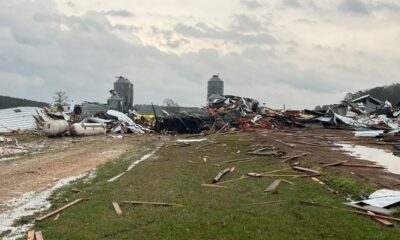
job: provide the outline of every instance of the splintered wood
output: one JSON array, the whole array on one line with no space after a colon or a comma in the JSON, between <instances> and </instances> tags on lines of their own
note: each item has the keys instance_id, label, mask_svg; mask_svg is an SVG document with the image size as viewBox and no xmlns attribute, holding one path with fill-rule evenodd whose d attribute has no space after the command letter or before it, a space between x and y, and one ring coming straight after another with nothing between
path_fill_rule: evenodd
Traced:
<instances>
[{"instance_id":1,"label":"splintered wood","mask_svg":"<svg viewBox=\"0 0 400 240\"><path fill-rule=\"evenodd\" d=\"M305 152L302 153L297 155L282 157L281 160L282 158L282 162L287 162L298 158L307 156L309 154Z\"/></svg>"},{"instance_id":2,"label":"splintered wood","mask_svg":"<svg viewBox=\"0 0 400 240\"><path fill-rule=\"evenodd\" d=\"M373 219L379 223L387 227L394 227L394 224L389 221L388 220L377 217L376 216L375 218L376 214L370 211L367 211L368 214L371 215L372 219Z\"/></svg>"},{"instance_id":3,"label":"splintered wood","mask_svg":"<svg viewBox=\"0 0 400 240\"><path fill-rule=\"evenodd\" d=\"M123 214L121 209L118 203L116 202L112 202L112 205L117 215L120 216Z\"/></svg>"},{"instance_id":4,"label":"splintered wood","mask_svg":"<svg viewBox=\"0 0 400 240\"><path fill-rule=\"evenodd\" d=\"M227 168L223 170L218 173L216 177L214 177L213 182L214 183L215 183L219 182L222 177L226 174L230 172L231 172L231 168Z\"/></svg>"},{"instance_id":5,"label":"splintered wood","mask_svg":"<svg viewBox=\"0 0 400 240\"><path fill-rule=\"evenodd\" d=\"M36 231L33 230L29 231L27 236L27 240L34 240L35 236L35 232Z\"/></svg>"},{"instance_id":6,"label":"splintered wood","mask_svg":"<svg viewBox=\"0 0 400 240\"><path fill-rule=\"evenodd\" d=\"M276 180L265 189L265 192L272 192L276 191L277 187L279 186L281 182L284 182L289 184L294 185L294 183L283 179L280 179Z\"/></svg>"},{"instance_id":7,"label":"splintered wood","mask_svg":"<svg viewBox=\"0 0 400 240\"><path fill-rule=\"evenodd\" d=\"M311 173L316 175L320 175L320 172L315 170L310 169L296 166L291 167L295 170L301 171L304 172Z\"/></svg>"},{"instance_id":8,"label":"splintered wood","mask_svg":"<svg viewBox=\"0 0 400 240\"><path fill-rule=\"evenodd\" d=\"M35 240L44 240L43 235L41 231L37 231L36 233L35 231Z\"/></svg>"}]
</instances>

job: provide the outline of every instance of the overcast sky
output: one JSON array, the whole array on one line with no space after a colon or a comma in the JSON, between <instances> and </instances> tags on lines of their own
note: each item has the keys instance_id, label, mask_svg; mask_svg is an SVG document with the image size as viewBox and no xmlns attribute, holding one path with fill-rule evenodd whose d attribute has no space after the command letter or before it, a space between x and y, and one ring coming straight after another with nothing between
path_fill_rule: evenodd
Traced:
<instances>
[{"instance_id":1,"label":"overcast sky","mask_svg":"<svg viewBox=\"0 0 400 240\"><path fill-rule=\"evenodd\" d=\"M17 0L0 0L0 94L50 102L55 91L61 90L66 91L71 99L106 102L116 76L125 76L133 82L135 90L135 103L161 103L166 98L171 98L184 106L199 106L205 104L207 79L218 72L225 83L225 93L255 98L271 107L310 108L316 105L339 102L347 92L399 82L400 75L400 0L216 0L212 1L186 0Z\"/></svg>"}]
</instances>

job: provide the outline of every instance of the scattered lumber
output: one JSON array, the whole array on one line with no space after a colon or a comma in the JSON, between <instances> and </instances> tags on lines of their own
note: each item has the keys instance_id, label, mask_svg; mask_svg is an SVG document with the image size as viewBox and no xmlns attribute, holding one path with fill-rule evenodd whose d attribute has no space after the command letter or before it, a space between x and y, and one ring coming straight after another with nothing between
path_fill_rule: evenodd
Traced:
<instances>
[{"instance_id":1,"label":"scattered lumber","mask_svg":"<svg viewBox=\"0 0 400 240\"><path fill-rule=\"evenodd\" d=\"M36 233L35 231L35 240L44 240L43 235L41 231L37 231Z\"/></svg>"},{"instance_id":2,"label":"scattered lumber","mask_svg":"<svg viewBox=\"0 0 400 240\"><path fill-rule=\"evenodd\" d=\"M216 183L218 184L227 183L236 181L246 179L250 177L248 176L241 176L240 178L229 180L224 181ZM215 185L217 184L212 184Z\"/></svg>"},{"instance_id":3,"label":"scattered lumber","mask_svg":"<svg viewBox=\"0 0 400 240\"><path fill-rule=\"evenodd\" d=\"M326 184L319 179L315 177L311 177L312 180L315 181L321 185L325 186Z\"/></svg>"},{"instance_id":4,"label":"scattered lumber","mask_svg":"<svg viewBox=\"0 0 400 240\"><path fill-rule=\"evenodd\" d=\"M33 230L29 231L28 230L27 240L34 240L35 238L35 231Z\"/></svg>"},{"instance_id":5,"label":"scattered lumber","mask_svg":"<svg viewBox=\"0 0 400 240\"><path fill-rule=\"evenodd\" d=\"M303 205L314 206L323 207L327 208L340 210L350 212L355 213L366 216L372 217L376 217L387 220L391 220L395 221L400 222L400 218L393 217L381 215L376 214L372 215L367 212L359 211L344 209L339 208L325 205L318 203L313 202L311 201L299 200L298 202Z\"/></svg>"},{"instance_id":6,"label":"scattered lumber","mask_svg":"<svg viewBox=\"0 0 400 240\"><path fill-rule=\"evenodd\" d=\"M372 217L372 219L373 219L377 222L387 227L394 227L394 224L387 220L377 217ZM374 212L368 211L366 212L372 216L376 216L376 214L372 213Z\"/></svg>"},{"instance_id":7,"label":"scattered lumber","mask_svg":"<svg viewBox=\"0 0 400 240\"><path fill-rule=\"evenodd\" d=\"M268 146L252 151L253 153L262 152L268 150L273 150L276 148L273 146Z\"/></svg>"},{"instance_id":8,"label":"scattered lumber","mask_svg":"<svg viewBox=\"0 0 400 240\"><path fill-rule=\"evenodd\" d=\"M226 186L219 185L217 184L208 184L204 183L200 185L203 187L216 188L229 188Z\"/></svg>"},{"instance_id":9,"label":"scattered lumber","mask_svg":"<svg viewBox=\"0 0 400 240\"><path fill-rule=\"evenodd\" d=\"M272 184L271 184L263 191L266 192L274 192L279 185L279 184L283 181L279 179L274 181L273 180Z\"/></svg>"},{"instance_id":10,"label":"scattered lumber","mask_svg":"<svg viewBox=\"0 0 400 240\"><path fill-rule=\"evenodd\" d=\"M214 177L213 182L214 183L216 183L220 181L220 180L223 176L231 171L231 168L227 168L223 170L218 173L216 177Z\"/></svg>"},{"instance_id":11,"label":"scattered lumber","mask_svg":"<svg viewBox=\"0 0 400 240\"><path fill-rule=\"evenodd\" d=\"M37 218L36 217L36 221L41 221L51 217L63 211L68 208L80 203L84 201L86 201L90 199L88 198L79 198L81 199L77 199L72 202L71 202L64 206L54 211Z\"/></svg>"},{"instance_id":12,"label":"scattered lumber","mask_svg":"<svg viewBox=\"0 0 400 240\"><path fill-rule=\"evenodd\" d=\"M275 156L279 155L279 152L275 151L262 152L258 152L256 151L254 152L248 152L248 154L253 155L269 156Z\"/></svg>"},{"instance_id":13,"label":"scattered lumber","mask_svg":"<svg viewBox=\"0 0 400 240\"><path fill-rule=\"evenodd\" d=\"M277 140L277 138L275 141L282 144L291 148L295 148L296 145L294 144L287 143L281 140Z\"/></svg>"},{"instance_id":14,"label":"scattered lumber","mask_svg":"<svg viewBox=\"0 0 400 240\"><path fill-rule=\"evenodd\" d=\"M272 184L269 185L265 190L265 192L272 192L276 191L277 187L279 186L281 182L284 182L289 184L294 185L294 183L286 180L284 179L278 179L274 181L273 180Z\"/></svg>"},{"instance_id":15,"label":"scattered lumber","mask_svg":"<svg viewBox=\"0 0 400 240\"><path fill-rule=\"evenodd\" d=\"M324 168L332 166L336 166L341 165L345 163L347 163L347 161L338 161L340 162L336 162L327 164L325 164L321 167Z\"/></svg>"},{"instance_id":16,"label":"scattered lumber","mask_svg":"<svg viewBox=\"0 0 400 240\"><path fill-rule=\"evenodd\" d=\"M112 202L112 205L115 211L118 216L122 216L122 214L123 214L121 209L118 203L116 202Z\"/></svg>"},{"instance_id":17,"label":"scattered lumber","mask_svg":"<svg viewBox=\"0 0 400 240\"><path fill-rule=\"evenodd\" d=\"M295 170L296 170L309 173L316 174L320 175L321 173L319 171L310 169L309 168L305 168L296 166L291 167Z\"/></svg>"},{"instance_id":18,"label":"scattered lumber","mask_svg":"<svg viewBox=\"0 0 400 240\"><path fill-rule=\"evenodd\" d=\"M162 206L167 207L174 206L178 206L181 204L168 203L156 202L152 202L136 201L123 201L120 203L124 204L141 205L149 205Z\"/></svg>"},{"instance_id":19,"label":"scattered lumber","mask_svg":"<svg viewBox=\"0 0 400 240\"><path fill-rule=\"evenodd\" d=\"M256 159L256 157L252 157L250 158L246 158L236 159L225 161L222 163L226 163L241 162L248 161Z\"/></svg>"},{"instance_id":20,"label":"scattered lumber","mask_svg":"<svg viewBox=\"0 0 400 240\"><path fill-rule=\"evenodd\" d=\"M305 175L291 174L293 175L289 174L268 174L252 173L248 173L246 174L250 177L290 177L294 178L305 177L309 177L312 175Z\"/></svg>"},{"instance_id":21,"label":"scattered lumber","mask_svg":"<svg viewBox=\"0 0 400 240\"><path fill-rule=\"evenodd\" d=\"M307 156L309 154L307 153L303 152L305 153L297 154L299 155L288 156L281 158L282 160L282 162L287 162L298 158Z\"/></svg>"}]
</instances>

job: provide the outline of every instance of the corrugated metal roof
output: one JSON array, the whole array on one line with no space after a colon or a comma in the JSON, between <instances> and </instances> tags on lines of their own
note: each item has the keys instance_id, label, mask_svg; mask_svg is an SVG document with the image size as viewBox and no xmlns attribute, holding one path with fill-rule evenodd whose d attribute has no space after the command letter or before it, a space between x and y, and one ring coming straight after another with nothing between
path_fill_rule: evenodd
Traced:
<instances>
[{"instance_id":1,"label":"corrugated metal roof","mask_svg":"<svg viewBox=\"0 0 400 240\"><path fill-rule=\"evenodd\" d=\"M37 128L37 126L34 116L41 117L47 122L48 118L43 109L34 107L20 107L18 108L12 108L0 110L0 132L10 132L18 130L33 130Z\"/></svg>"}]
</instances>

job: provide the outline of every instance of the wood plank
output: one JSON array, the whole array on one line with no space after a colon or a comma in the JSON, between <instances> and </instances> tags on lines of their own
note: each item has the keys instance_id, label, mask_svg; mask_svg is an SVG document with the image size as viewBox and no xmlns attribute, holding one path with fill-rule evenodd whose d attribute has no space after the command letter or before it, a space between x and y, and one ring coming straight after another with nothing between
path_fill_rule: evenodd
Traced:
<instances>
[{"instance_id":1,"label":"wood plank","mask_svg":"<svg viewBox=\"0 0 400 240\"><path fill-rule=\"evenodd\" d=\"M28 240L34 240L35 236L35 231L33 230L29 231L28 230L27 239Z\"/></svg>"},{"instance_id":2,"label":"wood plank","mask_svg":"<svg viewBox=\"0 0 400 240\"><path fill-rule=\"evenodd\" d=\"M36 233L35 231L35 239L38 240L44 240L43 235L41 231L37 231Z\"/></svg>"},{"instance_id":3,"label":"wood plank","mask_svg":"<svg viewBox=\"0 0 400 240\"><path fill-rule=\"evenodd\" d=\"M276 140L278 139L274 140L275 141L282 144L291 148L295 148L296 145L294 144L290 144L285 142L281 140Z\"/></svg>"},{"instance_id":4,"label":"wood plank","mask_svg":"<svg viewBox=\"0 0 400 240\"><path fill-rule=\"evenodd\" d=\"M120 203L124 204L141 205L147 205L164 206L175 206L180 204L169 203L157 202L153 202L137 201L123 201Z\"/></svg>"},{"instance_id":5,"label":"wood plank","mask_svg":"<svg viewBox=\"0 0 400 240\"><path fill-rule=\"evenodd\" d=\"M291 156L287 156L283 158L281 159L283 159L282 162L287 162L298 158L307 156L309 154L307 153L302 153L300 154Z\"/></svg>"},{"instance_id":6,"label":"wood plank","mask_svg":"<svg viewBox=\"0 0 400 240\"><path fill-rule=\"evenodd\" d=\"M316 170L311 170L313 169L306 168L295 166L291 167L295 170L302 171L302 172L306 172L316 174L320 174L320 172Z\"/></svg>"},{"instance_id":7,"label":"wood plank","mask_svg":"<svg viewBox=\"0 0 400 240\"><path fill-rule=\"evenodd\" d=\"M346 161L340 161L338 162L337 162L326 164L325 163L322 167L324 168L332 166L337 166L348 162Z\"/></svg>"},{"instance_id":8,"label":"wood plank","mask_svg":"<svg viewBox=\"0 0 400 240\"><path fill-rule=\"evenodd\" d=\"M266 192L274 192L279 185L279 184L283 181L279 179L274 181L263 191Z\"/></svg>"},{"instance_id":9,"label":"wood plank","mask_svg":"<svg viewBox=\"0 0 400 240\"><path fill-rule=\"evenodd\" d=\"M227 183L241 180L249 178L249 176L241 176L240 178L232 179L233 180L228 180L216 183L218 184L218 185L223 183Z\"/></svg>"},{"instance_id":10,"label":"wood plank","mask_svg":"<svg viewBox=\"0 0 400 240\"><path fill-rule=\"evenodd\" d=\"M222 163L227 163L240 162L253 160L257 158L258 157L250 157L246 158L236 159L225 161Z\"/></svg>"},{"instance_id":11,"label":"wood plank","mask_svg":"<svg viewBox=\"0 0 400 240\"><path fill-rule=\"evenodd\" d=\"M394 224L387 220L379 218L380 217L372 217L372 219L373 219L377 222L387 227L394 227ZM376 214L372 213L374 212L368 211L367 212L367 213L373 216L376 216Z\"/></svg>"},{"instance_id":12,"label":"wood plank","mask_svg":"<svg viewBox=\"0 0 400 240\"><path fill-rule=\"evenodd\" d=\"M36 221L41 221L46 219L59 213L68 208L72 206L80 203L84 201L88 200L90 199L84 198L79 198L81 199L77 199L72 202L71 202L64 206L54 211L37 218L36 217Z\"/></svg>"},{"instance_id":13,"label":"wood plank","mask_svg":"<svg viewBox=\"0 0 400 240\"><path fill-rule=\"evenodd\" d=\"M263 205L274 204L279 203L288 202L288 200L276 200L278 201L273 201L261 202L249 204L247 205Z\"/></svg>"},{"instance_id":14,"label":"wood plank","mask_svg":"<svg viewBox=\"0 0 400 240\"><path fill-rule=\"evenodd\" d=\"M270 151L268 152L248 152L248 154L253 155L268 156L275 156L280 154L276 151Z\"/></svg>"},{"instance_id":15,"label":"wood plank","mask_svg":"<svg viewBox=\"0 0 400 240\"><path fill-rule=\"evenodd\" d=\"M112 205L115 211L118 216L122 216L122 214L123 214L121 209L118 203L116 202L112 202Z\"/></svg>"},{"instance_id":16,"label":"wood plank","mask_svg":"<svg viewBox=\"0 0 400 240\"><path fill-rule=\"evenodd\" d=\"M215 184L208 184L204 183L200 185L203 187L216 188L227 188L229 187Z\"/></svg>"},{"instance_id":17,"label":"wood plank","mask_svg":"<svg viewBox=\"0 0 400 240\"><path fill-rule=\"evenodd\" d=\"M231 168L227 168L223 170L218 173L217 176L214 177L213 182L213 183L217 183L224 175L230 172Z\"/></svg>"}]
</instances>

